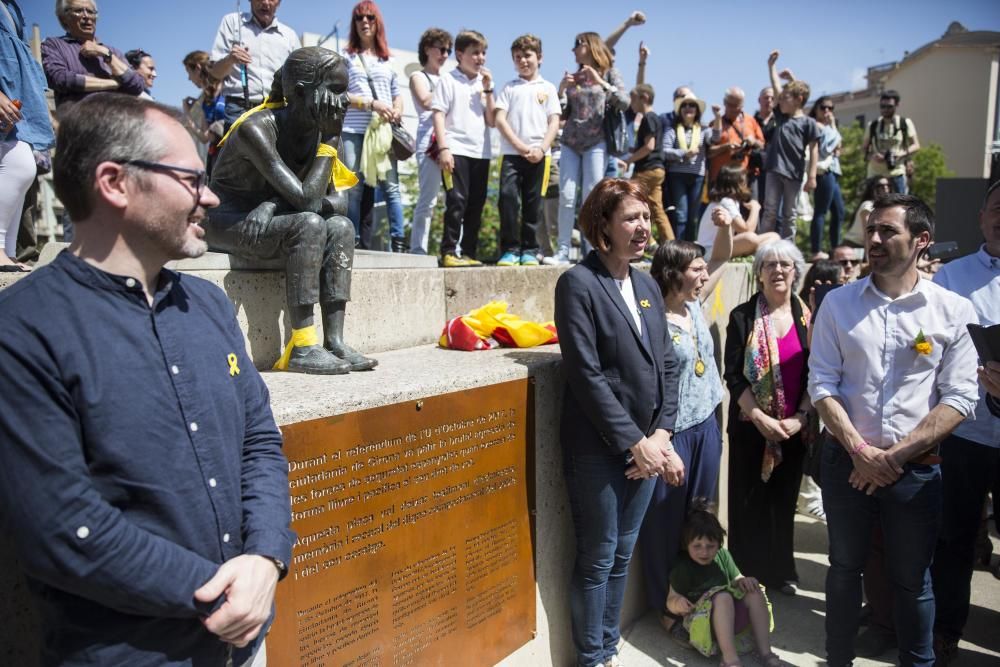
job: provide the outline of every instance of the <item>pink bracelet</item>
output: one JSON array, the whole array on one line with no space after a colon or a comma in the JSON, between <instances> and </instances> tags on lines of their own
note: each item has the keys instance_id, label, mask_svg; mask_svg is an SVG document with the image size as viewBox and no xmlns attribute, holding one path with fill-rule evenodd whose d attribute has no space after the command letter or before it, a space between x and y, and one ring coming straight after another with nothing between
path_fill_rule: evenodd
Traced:
<instances>
[{"instance_id":1,"label":"pink bracelet","mask_svg":"<svg viewBox=\"0 0 1000 667\"><path fill-rule=\"evenodd\" d=\"M852 448L850 454L852 457L857 455L862 449L869 446L869 442L863 440Z\"/></svg>"}]
</instances>

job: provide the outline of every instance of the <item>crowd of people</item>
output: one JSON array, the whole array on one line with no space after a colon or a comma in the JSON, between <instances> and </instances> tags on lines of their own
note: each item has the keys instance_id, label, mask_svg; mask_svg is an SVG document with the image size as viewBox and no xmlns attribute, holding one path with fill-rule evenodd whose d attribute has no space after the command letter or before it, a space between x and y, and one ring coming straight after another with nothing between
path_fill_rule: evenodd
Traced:
<instances>
[{"instance_id":1,"label":"crowd of people","mask_svg":"<svg viewBox=\"0 0 1000 667\"><path fill-rule=\"evenodd\" d=\"M566 265L590 248L576 233L578 207L601 177L616 176L636 179L652 202L655 230L647 261L658 243L675 238L710 243L714 232L707 222L713 204L723 203L739 213L735 256L747 256L768 239L808 236L812 260L824 259L842 240L860 246L856 225L843 230L846 213L839 184L841 140L832 99L824 95L810 105L810 87L787 70L776 71L777 51L767 59L771 85L760 92L756 114L744 112L745 91L736 86L727 89L707 120L708 104L685 85L677 88L665 113L645 75L650 50L641 42L634 86L615 67L615 47L627 30L646 22L638 11L603 38L596 31L577 34L573 49L577 69L549 82L541 73L543 54L541 40L527 33L510 44L517 79L496 83L485 65L488 41L482 33L466 29L454 36L439 27L425 30L416 47L421 68L410 76L406 96L389 49L387 22L375 2L368 0L354 6L344 54L350 61L349 95L359 104L348 112L342 129L340 155L362 183L348 192L348 212L359 248L375 247L372 218L375 201L384 201L388 227L386 250L426 254L435 246L445 267L478 266L481 223L492 159L500 160L498 253L496 265ZM223 135L241 114L268 100L275 74L290 53L302 45L296 31L276 18L281 0L251 0L249 12L224 15L210 50L189 52L181 64L198 93L181 101L189 127L210 176ZM55 121L83 97L103 90L151 98L157 70L153 55L138 47L124 53L97 38L98 14L94 0L58 0L55 12L66 34L47 38L41 47L45 79L55 98ZM898 114L899 94L887 90L880 101L881 117L866 126L863 147L869 177L889 177L898 192L905 192L919 143L913 121ZM22 131L24 146L3 160L3 168L18 175L20 182L0 216L8 237L16 237L34 175L45 168L51 142ZM18 91L0 91L0 121L47 125L50 117L38 100L45 86L35 72L18 72ZM411 103L419 118L412 144L418 176L416 192L403 193L391 133ZM814 194L811 224L797 231L802 192ZM440 237L430 238L435 208L443 189L445 200ZM716 197L720 183L745 180L746 193ZM17 42L18 1L8 0L12 40ZM34 172L23 154L30 148L38 155ZM64 237L72 239L72 219L63 215ZM415 201L409 221L404 218L404 197ZM457 67L441 76L453 48ZM11 101L31 98L23 112L13 108ZM6 252L0 263L10 265L16 252Z\"/></svg>"},{"instance_id":2,"label":"crowd of people","mask_svg":"<svg viewBox=\"0 0 1000 667\"><path fill-rule=\"evenodd\" d=\"M820 505L810 510L828 523L830 567L826 583L826 655L835 667L896 644L901 665L948 664L969 614L969 582L987 494L1000 492L1000 364L980 368L967 325L1000 323L1000 183L982 201L980 251L924 275L922 261L934 237L934 213L906 191L910 157L920 146L911 120L898 116L899 95L887 90L863 141L870 174L861 205L845 231L834 102L822 96L809 107L810 87L768 55L769 86L754 117L743 112L744 91L731 87L703 125L707 103L683 86L674 92L671 112L657 114L655 90L643 81L649 52L641 45L637 84L627 91L612 48L644 16L636 12L609 36L579 32L572 47L579 68L553 84L541 77L542 43L527 33L510 45L518 78L499 86L485 66L488 39L477 31L426 30L409 88L420 115L415 145L420 189L407 241L394 143L405 101L390 59L384 18L374 1L353 7L345 75L323 68L323 84L350 104L338 128L307 112L308 101L289 102L287 127L322 136L323 156L297 184L302 200L322 198L337 151L362 183L347 191L347 217L325 221L338 243L365 243L366 184L387 202L392 251L427 252L435 199L445 190L442 266L475 266L495 128L500 134L500 265L571 264L574 227L586 254L556 283L555 312L566 380L559 437L576 541L570 588L573 642L579 666L619 666L620 612L633 548L642 543L647 599L671 637L733 667L750 648L769 666L782 664L770 646L769 594L797 594L793 523L804 471L819 482ZM59 0L56 12L67 34L44 41L42 68L29 55L17 0L1 0L0 37L16 57L2 61L0 178L16 187L0 189L1 270L22 270L10 251L25 193L55 141L42 84L54 89L59 130L53 182L76 229L74 243L51 264L0 293L0 362L19 391L0 393L0 469L7 470L0 506L46 613L45 660L106 664L164 660L259 665L275 587L292 555L287 467L263 382L249 359L228 298L208 283L163 269L165 263L229 244L249 215L237 206L271 186L286 199L296 194L262 173L247 181L237 161L275 163L275 145L231 149L225 140L233 126L264 127L286 83L277 73L286 60L302 80L314 56L276 16L280 0L251 0L251 12L224 16L212 51L190 52L182 64L199 93L177 110L150 99L157 64L140 48L124 54L96 38L97 10L93 0ZM718 361L702 305L734 256L751 256L755 294L730 312L723 357ZM341 346L343 287L317 276L315 285L289 285L293 329L312 325L314 300L292 299L294 290L320 294L325 334ZM728 541L708 501L717 495L723 445L717 410L728 390ZM803 191L816 191L809 270L796 243L796 202ZM347 365L371 369L376 362L348 349ZM869 628L859 639L863 587L870 606ZM118 364L94 363L112 339ZM458 67L442 71L454 47Z\"/></svg>"}]
</instances>

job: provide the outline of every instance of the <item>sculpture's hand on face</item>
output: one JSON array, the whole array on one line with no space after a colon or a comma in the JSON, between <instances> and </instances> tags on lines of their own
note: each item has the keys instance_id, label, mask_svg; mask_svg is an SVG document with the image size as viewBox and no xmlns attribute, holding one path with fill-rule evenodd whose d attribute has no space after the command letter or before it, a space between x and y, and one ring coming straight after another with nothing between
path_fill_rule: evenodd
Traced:
<instances>
[{"instance_id":1,"label":"sculpture's hand on face","mask_svg":"<svg viewBox=\"0 0 1000 667\"><path fill-rule=\"evenodd\" d=\"M312 111L323 136L340 135L344 117L350 103L347 93L326 86L317 89L314 93Z\"/></svg>"}]
</instances>

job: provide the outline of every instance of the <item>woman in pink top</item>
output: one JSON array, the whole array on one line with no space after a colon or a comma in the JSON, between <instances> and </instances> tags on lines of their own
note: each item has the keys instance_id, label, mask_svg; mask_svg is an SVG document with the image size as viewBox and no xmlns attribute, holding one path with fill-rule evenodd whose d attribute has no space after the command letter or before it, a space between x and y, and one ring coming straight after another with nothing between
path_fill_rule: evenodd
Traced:
<instances>
[{"instance_id":1,"label":"woman in pink top","mask_svg":"<svg viewBox=\"0 0 1000 667\"><path fill-rule=\"evenodd\" d=\"M754 576L767 586L794 595L798 579L793 557L793 525L805 451L803 439L815 421L806 390L810 309L796 294L805 266L801 252L790 241L778 240L761 246L755 256L753 269L760 291L732 311L727 331L724 377L730 393L729 433L729 512L730 550L748 576Z\"/></svg>"}]
</instances>

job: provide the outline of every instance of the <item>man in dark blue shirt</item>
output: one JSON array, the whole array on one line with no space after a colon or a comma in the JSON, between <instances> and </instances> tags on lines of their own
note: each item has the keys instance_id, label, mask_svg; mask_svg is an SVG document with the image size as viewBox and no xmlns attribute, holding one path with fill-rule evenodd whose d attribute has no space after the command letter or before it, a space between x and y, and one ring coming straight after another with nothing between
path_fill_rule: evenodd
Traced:
<instances>
[{"instance_id":1,"label":"man in dark blue shirt","mask_svg":"<svg viewBox=\"0 0 1000 667\"><path fill-rule=\"evenodd\" d=\"M173 110L138 98L101 94L83 99L61 123L54 174L56 191L77 225L76 240L56 260L0 293L0 362L6 382L0 400L0 527L10 537L38 602L44 629L42 663L50 665L240 665L253 660L270 619L275 587L290 558L292 542L286 463L264 383L245 352L245 342L227 297L208 282L162 269L168 260L201 255L206 247L199 222L218 199L205 187L204 172L192 141Z\"/></svg>"}]
</instances>

